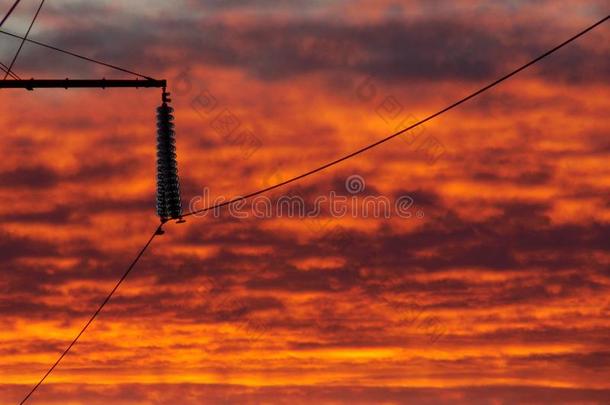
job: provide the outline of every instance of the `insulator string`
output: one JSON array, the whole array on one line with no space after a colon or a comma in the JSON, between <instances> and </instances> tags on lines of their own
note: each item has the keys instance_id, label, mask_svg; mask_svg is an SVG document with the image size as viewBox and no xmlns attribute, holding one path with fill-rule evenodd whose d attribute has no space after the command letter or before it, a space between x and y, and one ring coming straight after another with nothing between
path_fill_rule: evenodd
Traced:
<instances>
[{"instance_id":1,"label":"insulator string","mask_svg":"<svg viewBox=\"0 0 610 405\"><path fill-rule=\"evenodd\" d=\"M173 112L173 108L167 104L171 101L168 97L169 93L163 92L163 104L157 108L157 213L163 222L170 218L175 219L180 219L182 215L177 159L175 143L175 130Z\"/></svg>"}]
</instances>

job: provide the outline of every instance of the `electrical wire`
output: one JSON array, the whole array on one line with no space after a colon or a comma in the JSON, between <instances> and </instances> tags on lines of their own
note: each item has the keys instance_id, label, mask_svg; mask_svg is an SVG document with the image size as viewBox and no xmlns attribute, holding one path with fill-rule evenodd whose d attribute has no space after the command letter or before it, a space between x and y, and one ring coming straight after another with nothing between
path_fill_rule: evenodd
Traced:
<instances>
[{"instance_id":1,"label":"electrical wire","mask_svg":"<svg viewBox=\"0 0 610 405\"><path fill-rule=\"evenodd\" d=\"M421 125L455 108L473 98L496 86L515 75L531 66L572 42L603 23L607 20L610 16L606 17L592 25L541 55L523 65L482 88L435 113L419 121L408 127L344 156L290 179L246 195L234 198L228 201L183 214L183 218L212 210L235 204L239 202L276 189L310 176L365 152L393 139L408 131Z\"/></svg>"},{"instance_id":2,"label":"electrical wire","mask_svg":"<svg viewBox=\"0 0 610 405\"><path fill-rule=\"evenodd\" d=\"M0 22L0 28L10 16L13 12L21 0L16 0L14 4L12 6L7 13Z\"/></svg>"},{"instance_id":3,"label":"electrical wire","mask_svg":"<svg viewBox=\"0 0 610 405\"><path fill-rule=\"evenodd\" d=\"M16 0L14 3L0 22L0 28L10 16L20 2L20 0ZM9 68L4 63L0 62L0 70L4 71L6 73L12 75L10 76L16 79L19 80L21 79L15 73L11 72Z\"/></svg>"},{"instance_id":4,"label":"electrical wire","mask_svg":"<svg viewBox=\"0 0 610 405\"><path fill-rule=\"evenodd\" d=\"M46 0L42 0L35 14L25 35L21 43L8 68L8 71L6 72L3 80L6 80L18 57L36 20Z\"/></svg>"},{"instance_id":5,"label":"electrical wire","mask_svg":"<svg viewBox=\"0 0 610 405\"><path fill-rule=\"evenodd\" d=\"M27 38L25 38L19 35L2 30L0 30L0 33L5 35L24 40L27 42L59 52L90 62L113 69L119 71L130 74L149 80L155 80L154 78L111 64L85 56L44 43Z\"/></svg>"},{"instance_id":6,"label":"electrical wire","mask_svg":"<svg viewBox=\"0 0 610 405\"><path fill-rule=\"evenodd\" d=\"M21 80L21 78L14 72L8 70L8 65L7 67L4 63L0 62L0 70L10 74L11 76L12 77L17 80Z\"/></svg>"},{"instance_id":7,"label":"electrical wire","mask_svg":"<svg viewBox=\"0 0 610 405\"><path fill-rule=\"evenodd\" d=\"M160 235L163 224L160 224L140 251L111 291L88 321L82 328L78 334L69 345L62 353L57 360L24 398L19 404L22 405L28 400L68 353L99 314L135 266L148 248L156 236Z\"/></svg>"}]
</instances>

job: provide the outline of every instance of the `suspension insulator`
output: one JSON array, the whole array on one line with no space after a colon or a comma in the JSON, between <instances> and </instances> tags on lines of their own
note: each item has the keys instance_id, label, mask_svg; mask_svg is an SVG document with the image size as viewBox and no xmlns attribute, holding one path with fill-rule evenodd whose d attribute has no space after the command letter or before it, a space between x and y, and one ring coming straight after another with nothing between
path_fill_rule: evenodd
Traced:
<instances>
[{"instance_id":1,"label":"suspension insulator","mask_svg":"<svg viewBox=\"0 0 610 405\"><path fill-rule=\"evenodd\" d=\"M167 97L170 94L163 92L163 104L157 108L157 212L162 221L170 219L180 219L182 214L177 162L176 157L175 138L173 110L168 104L171 100Z\"/></svg>"}]
</instances>

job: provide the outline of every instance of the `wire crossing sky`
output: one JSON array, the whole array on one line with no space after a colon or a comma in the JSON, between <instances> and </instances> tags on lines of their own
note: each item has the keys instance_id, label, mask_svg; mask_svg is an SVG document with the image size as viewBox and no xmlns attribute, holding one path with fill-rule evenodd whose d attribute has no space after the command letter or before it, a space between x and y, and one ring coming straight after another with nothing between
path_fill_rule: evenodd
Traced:
<instances>
[{"instance_id":1,"label":"wire crossing sky","mask_svg":"<svg viewBox=\"0 0 610 405\"><path fill-rule=\"evenodd\" d=\"M56 361L43 376L40 380L30 391L20 403L24 404L52 372L84 333L91 324L96 318L135 266L148 248L156 236L158 236L161 228L161 224L153 233L128 267L124 274L118 281L114 287L98 308L93 314L77 335Z\"/></svg>"},{"instance_id":2,"label":"wire crossing sky","mask_svg":"<svg viewBox=\"0 0 610 405\"><path fill-rule=\"evenodd\" d=\"M0 22L0 28L10 16L13 12L17 6L20 2L20 0L16 0Z\"/></svg>"},{"instance_id":3,"label":"wire crossing sky","mask_svg":"<svg viewBox=\"0 0 610 405\"><path fill-rule=\"evenodd\" d=\"M27 42L55 51L69 55L92 63L111 68L112 69L137 76L146 79L150 80L154 80L153 78L133 71L131 70L114 65L95 59L73 52L57 47L37 41L12 33L0 29L0 33L4 34L4 35L20 39Z\"/></svg>"},{"instance_id":4,"label":"wire crossing sky","mask_svg":"<svg viewBox=\"0 0 610 405\"><path fill-rule=\"evenodd\" d=\"M37 19L40 12L46 0L42 0L32 20L24 37L9 66L8 67L3 80L6 80L10 73L19 56L19 55L28 36Z\"/></svg>"},{"instance_id":5,"label":"wire crossing sky","mask_svg":"<svg viewBox=\"0 0 610 405\"><path fill-rule=\"evenodd\" d=\"M455 108L473 98L496 86L515 75L533 65L589 32L605 22L610 16L607 16L553 48L534 59L469 95L457 101L437 112L405 128L363 148L302 174L285 181L235 199L198 210L184 214L183 217L186 217L234 204L240 201L265 193L292 183L336 165L342 162L365 152L397 137Z\"/></svg>"},{"instance_id":6,"label":"wire crossing sky","mask_svg":"<svg viewBox=\"0 0 610 405\"><path fill-rule=\"evenodd\" d=\"M19 76L17 75L13 72L8 70L8 65L7 67L4 63L0 62L0 70L1 70L9 74L10 74L10 76L17 80L20 80Z\"/></svg>"}]
</instances>

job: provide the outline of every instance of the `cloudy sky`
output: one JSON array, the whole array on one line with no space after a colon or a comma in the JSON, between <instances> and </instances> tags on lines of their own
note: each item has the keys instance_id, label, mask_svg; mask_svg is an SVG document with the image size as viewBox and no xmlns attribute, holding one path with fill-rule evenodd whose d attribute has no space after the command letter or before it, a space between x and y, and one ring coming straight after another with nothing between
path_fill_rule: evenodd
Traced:
<instances>
[{"instance_id":1,"label":"cloudy sky","mask_svg":"<svg viewBox=\"0 0 610 405\"><path fill-rule=\"evenodd\" d=\"M610 395L610 166L610 122L610 26L608 22L532 68L453 111L367 153L267 196L274 201L285 192L309 202L332 193L362 206L365 198L413 201L406 214L377 218L355 214L336 218L325 206L315 218L290 218L284 215L236 217L227 214L189 217L186 224L170 224L77 345L32 398L32 403L59 404L291 403L418 404L605 403ZM169 82L175 110L178 154L184 209L203 207L208 198L232 198L277 183L365 146L444 107L556 45L609 13L606 1L523 1L257 0L131 0L47 0L30 37ZM2 90L0 185L0 403L18 403L83 326L159 222L155 214L155 109L160 103L159 89ZM28 44L13 70L23 78L130 78L134 77ZM2 29L23 35L38 4L36 0L24 0ZM0 34L0 61L8 65L20 42ZM359 181L357 193L345 185L348 179ZM14 1L0 0L1 15Z\"/></svg>"}]
</instances>

